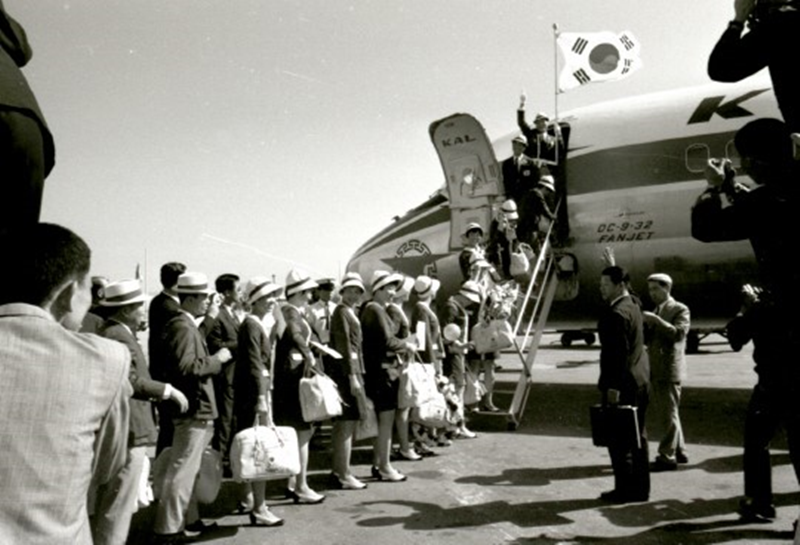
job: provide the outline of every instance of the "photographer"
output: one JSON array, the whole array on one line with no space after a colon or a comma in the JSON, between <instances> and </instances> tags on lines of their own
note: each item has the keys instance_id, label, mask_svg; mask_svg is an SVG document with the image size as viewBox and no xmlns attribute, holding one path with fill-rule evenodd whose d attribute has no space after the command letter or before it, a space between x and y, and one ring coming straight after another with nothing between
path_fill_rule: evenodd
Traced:
<instances>
[{"instance_id":1,"label":"photographer","mask_svg":"<svg viewBox=\"0 0 800 545\"><path fill-rule=\"evenodd\" d=\"M751 337L755 342L754 358L759 379L750 401L745 429L745 497L740 504L740 514L745 521L771 520L775 515L769 483L769 458L767 446L778 424L783 422L788 430L790 458L800 482L800 368L790 355L800 350L800 315L797 310L800 299L797 289L800 273L793 258L795 242L798 187L795 181L797 167L793 159L792 141L786 124L776 119L760 119L749 123L737 132L734 142L742 161L742 169L758 185L748 192L734 181L735 172L728 161L711 160L707 173L709 186L692 209L692 237L705 242L749 239L754 251L764 289L757 297L758 304L729 326L732 341L741 346ZM755 291L749 290L745 293L755 300ZM723 195L731 202L723 207Z\"/></svg>"},{"instance_id":2,"label":"photographer","mask_svg":"<svg viewBox=\"0 0 800 545\"><path fill-rule=\"evenodd\" d=\"M709 58L708 75L713 80L721 82L736 82L752 75L768 66L779 108L791 131L800 131L800 79L793 76L796 70L795 52L797 35L800 30L800 0L734 0L735 15L715 46ZM745 23L749 30L743 34Z\"/></svg>"}]
</instances>

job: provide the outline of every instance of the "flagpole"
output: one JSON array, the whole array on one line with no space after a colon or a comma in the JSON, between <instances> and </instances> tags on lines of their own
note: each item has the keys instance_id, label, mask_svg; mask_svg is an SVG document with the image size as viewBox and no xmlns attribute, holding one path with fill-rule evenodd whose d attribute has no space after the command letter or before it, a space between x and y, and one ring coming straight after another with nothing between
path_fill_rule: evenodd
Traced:
<instances>
[{"instance_id":1,"label":"flagpole","mask_svg":"<svg viewBox=\"0 0 800 545\"><path fill-rule=\"evenodd\" d=\"M553 42L554 62L553 66L554 74L554 117L557 123L559 118L558 97L559 93L558 80L558 46L557 41L559 33L559 28L557 23L553 23Z\"/></svg>"}]
</instances>

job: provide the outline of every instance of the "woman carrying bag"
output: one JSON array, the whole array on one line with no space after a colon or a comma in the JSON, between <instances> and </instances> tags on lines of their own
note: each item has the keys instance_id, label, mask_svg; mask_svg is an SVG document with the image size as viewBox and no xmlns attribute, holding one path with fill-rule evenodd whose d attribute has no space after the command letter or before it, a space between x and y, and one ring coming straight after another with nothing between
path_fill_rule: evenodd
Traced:
<instances>
[{"instance_id":1,"label":"woman carrying bag","mask_svg":"<svg viewBox=\"0 0 800 545\"><path fill-rule=\"evenodd\" d=\"M239 356L237 360L234 378L234 411L235 433L240 432L256 423L262 425L272 425L269 403L271 372L271 360L274 335L265 328L264 318L277 307L277 297L283 289L264 277L255 277L249 281L245 293L245 300L250 310L240 326L238 336ZM259 526L280 526L284 521L269 510L265 501L265 493L266 481L244 482L239 508L242 512L249 511L251 524Z\"/></svg>"},{"instance_id":2,"label":"woman carrying bag","mask_svg":"<svg viewBox=\"0 0 800 545\"><path fill-rule=\"evenodd\" d=\"M402 281L401 277L379 270L373 274L371 285L373 300L365 305L361 317L363 340L363 350L365 369L365 385L367 396L373 401L378 417L378 436L375 441L372 474L375 479L390 482L406 481L406 476L392 467L390 460L393 424L398 403L399 373L398 355L414 351L414 345L395 336L393 332L394 325L387 312L386 308Z\"/></svg>"},{"instance_id":3,"label":"woman carrying bag","mask_svg":"<svg viewBox=\"0 0 800 545\"><path fill-rule=\"evenodd\" d=\"M343 356L341 360L331 359L326 362L326 371L336 383L343 402L343 414L333 420L332 439L333 446L332 467L332 477L340 488L352 490L364 489L367 485L355 477L351 472L350 463L352 444L358 421L366 418L366 395L364 391L364 367L362 351L362 335L361 326L356 314L356 309L366 291L359 273L346 273L340 289L341 301L334 310L331 321L331 347Z\"/></svg>"},{"instance_id":4,"label":"woman carrying bag","mask_svg":"<svg viewBox=\"0 0 800 545\"><path fill-rule=\"evenodd\" d=\"M304 316L314 288L318 286L307 273L293 268L287 276L285 290L287 302L281 309L286 326L277 343L276 350L273 397L274 418L277 424L294 428L297 434L300 460L300 472L294 479L290 479L286 495L299 504L312 504L321 503L326 497L311 489L307 482L307 472L309 453L309 444L314 431L314 424L304 421L300 400L299 385L302 378L311 374L320 368L309 345L313 330Z\"/></svg>"}]
</instances>

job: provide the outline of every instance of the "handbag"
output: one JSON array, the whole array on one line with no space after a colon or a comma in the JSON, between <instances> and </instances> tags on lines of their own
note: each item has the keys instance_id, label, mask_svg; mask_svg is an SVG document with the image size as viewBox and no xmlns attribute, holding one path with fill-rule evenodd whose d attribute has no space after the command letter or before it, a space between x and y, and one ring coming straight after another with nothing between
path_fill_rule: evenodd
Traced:
<instances>
[{"instance_id":1,"label":"handbag","mask_svg":"<svg viewBox=\"0 0 800 545\"><path fill-rule=\"evenodd\" d=\"M468 369L465 373L465 378L464 405L472 405L480 402L487 391L485 386L482 381L480 381L478 374Z\"/></svg>"},{"instance_id":2,"label":"handbag","mask_svg":"<svg viewBox=\"0 0 800 545\"><path fill-rule=\"evenodd\" d=\"M410 415L410 420L425 426L437 428L446 427L454 423L455 417L452 410L448 405L446 400L443 394L440 393L419 406L412 409Z\"/></svg>"},{"instance_id":3,"label":"handbag","mask_svg":"<svg viewBox=\"0 0 800 545\"><path fill-rule=\"evenodd\" d=\"M299 395L303 419L307 422L314 422L323 421L341 415L343 410L342 401L335 382L326 375L315 371L312 377L300 379L299 388Z\"/></svg>"},{"instance_id":4,"label":"handbag","mask_svg":"<svg viewBox=\"0 0 800 545\"><path fill-rule=\"evenodd\" d=\"M378 433L378 421L373 402L365 396L359 398L359 410L361 418L356 424L355 439L360 440L377 437Z\"/></svg>"},{"instance_id":5,"label":"handbag","mask_svg":"<svg viewBox=\"0 0 800 545\"><path fill-rule=\"evenodd\" d=\"M530 268L530 263L527 256L521 251L520 251L510 253L509 270L512 277L516 277L526 275Z\"/></svg>"},{"instance_id":6,"label":"handbag","mask_svg":"<svg viewBox=\"0 0 800 545\"><path fill-rule=\"evenodd\" d=\"M262 481L287 478L300 473L300 464L297 435L294 429L290 427L278 427L273 424L262 426L256 425L236 433L231 446L230 460L233 477L237 482Z\"/></svg>"},{"instance_id":7,"label":"handbag","mask_svg":"<svg viewBox=\"0 0 800 545\"><path fill-rule=\"evenodd\" d=\"M590 419L593 444L599 447L607 447L623 449L641 449L641 437L638 424L637 408L629 405L595 405L590 408Z\"/></svg>"},{"instance_id":8,"label":"handbag","mask_svg":"<svg viewBox=\"0 0 800 545\"><path fill-rule=\"evenodd\" d=\"M435 396L438 392L435 379L435 370L432 364L425 364L413 361L405 365L400 374L400 378L398 394L398 407L402 409L419 406Z\"/></svg>"},{"instance_id":9,"label":"handbag","mask_svg":"<svg viewBox=\"0 0 800 545\"><path fill-rule=\"evenodd\" d=\"M215 501L220 490L223 476L222 459L221 453L209 446L203 452L200 469L196 478L194 492L199 503L210 504Z\"/></svg>"},{"instance_id":10,"label":"handbag","mask_svg":"<svg viewBox=\"0 0 800 545\"><path fill-rule=\"evenodd\" d=\"M514 341L510 324L505 320L497 319L487 323L483 322L476 324L471 331L471 337L477 353L482 354L499 351L512 346Z\"/></svg>"}]
</instances>

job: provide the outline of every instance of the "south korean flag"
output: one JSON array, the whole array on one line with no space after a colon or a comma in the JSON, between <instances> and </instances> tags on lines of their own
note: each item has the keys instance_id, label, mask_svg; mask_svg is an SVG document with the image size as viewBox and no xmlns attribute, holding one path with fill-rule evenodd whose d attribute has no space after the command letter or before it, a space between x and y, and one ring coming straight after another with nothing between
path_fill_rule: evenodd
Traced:
<instances>
[{"instance_id":1,"label":"south korean flag","mask_svg":"<svg viewBox=\"0 0 800 545\"><path fill-rule=\"evenodd\" d=\"M564 59L564 66L559 77L559 93L591 83L617 80L625 78L641 67L640 50L639 44L630 31L625 31L619 34L607 31L590 33L561 33L556 39Z\"/></svg>"}]
</instances>

